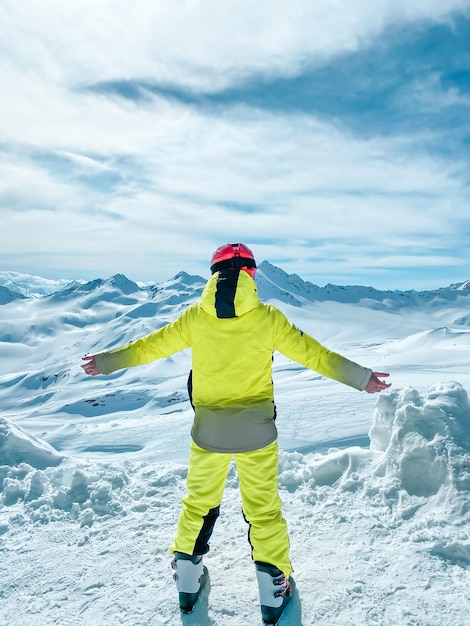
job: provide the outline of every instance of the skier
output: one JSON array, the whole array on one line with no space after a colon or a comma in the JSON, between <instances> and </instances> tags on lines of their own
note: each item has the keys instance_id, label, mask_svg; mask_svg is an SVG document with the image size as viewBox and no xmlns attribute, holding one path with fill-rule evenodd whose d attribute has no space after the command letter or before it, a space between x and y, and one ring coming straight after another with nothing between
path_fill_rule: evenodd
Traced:
<instances>
[{"instance_id":1,"label":"skier","mask_svg":"<svg viewBox=\"0 0 470 626\"><path fill-rule=\"evenodd\" d=\"M292 324L277 307L260 302L255 281L256 263L252 252L245 244L224 244L214 252L211 262L212 275L205 287L199 302L191 305L174 321L126 346L83 358L83 369L89 375L110 374L116 370L151 362L186 348L192 347L192 370L187 384L195 415L191 433L190 455L186 495L183 499L175 537L170 549L181 611L186 614L192 611L207 577L203 556L209 551L209 541L217 519L231 458L235 461L239 479L243 513L249 527L248 535L256 570L262 617L264 624L276 624L294 592L287 526L281 511L282 504L278 492L278 447L272 377L272 359L274 350L325 376L368 393L380 392L391 385L379 379L388 375L363 367L328 349Z\"/></svg>"}]
</instances>

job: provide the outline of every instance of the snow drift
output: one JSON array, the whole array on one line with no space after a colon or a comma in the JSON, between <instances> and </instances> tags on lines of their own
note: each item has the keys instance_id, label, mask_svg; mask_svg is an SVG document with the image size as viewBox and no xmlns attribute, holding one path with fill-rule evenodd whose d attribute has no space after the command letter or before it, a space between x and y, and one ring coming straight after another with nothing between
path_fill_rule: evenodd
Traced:
<instances>
[{"instance_id":1,"label":"snow drift","mask_svg":"<svg viewBox=\"0 0 470 626\"><path fill-rule=\"evenodd\" d=\"M39 469L59 465L63 457L45 442L30 434L20 427L0 418L0 464L3 465L15 466L21 463L27 463L33 467Z\"/></svg>"},{"instance_id":2,"label":"snow drift","mask_svg":"<svg viewBox=\"0 0 470 626\"><path fill-rule=\"evenodd\" d=\"M422 564L423 554L442 563L433 565L434 571L447 572L449 567L460 569L467 580L470 561L470 541L468 530L470 519L470 449L469 445L470 405L466 392L458 382L440 382L421 396L413 387L386 392L378 398L370 430L371 448L330 449L327 454L280 453L280 486L292 537L292 554L301 596L287 615L285 624L299 624L300 607L309 616L301 624L333 624L339 615L343 623L370 624L371 605L365 598L372 588L386 598L383 587L400 574L399 568L409 563ZM185 466L168 463L89 463L61 457L45 443L13 425L2 422L3 445L0 449L1 513L0 533L5 537L37 536L37 524L64 527L77 545L96 542L96 550L121 528L125 533L114 549L126 552L123 543L133 535L140 536L143 529L156 524L161 531L154 539L156 565L168 567L166 552L176 521L180 498L184 492ZM252 593L253 617L236 620L242 601L237 593L228 603L238 608L227 611L225 594L233 575L225 572L227 563L244 562L243 569L251 567L238 507L237 478L233 467L229 474L223 512L213 540L213 549L207 558L212 578L222 586L218 618L205 624L242 623L256 624L256 594ZM447 597L446 614L442 614L442 597L439 622L426 621L429 607L398 607L385 601L374 609L379 623L442 624L459 623L458 603L451 609L451 599L463 602L456 588ZM97 624L176 624L179 618L175 598L170 598L156 611L159 620L136 622L127 614L91 612ZM414 575L412 589L406 574L394 590L401 596L430 584L426 567L423 574ZM339 586L344 585L343 593L358 601L339 608ZM8 625L26 623L15 619L12 601L7 604ZM60 613L48 607L46 623L58 624ZM98 577L98 587L112 588L119 582ZM142 568L141 555L135 555L126 568ZM387 561L387 578L372 579ZM360 582L349 579L358 566L362 572ZM153 599L151 593L145 600L149 616L152 612ZM349 564L346 579L343 561L346 553ZM329 590L328 581L336 580L338 584ZM333 598L336 603L335 612L330 608ZM230 524L235 517L241 524Z\"/></svg>"}]
</instances>

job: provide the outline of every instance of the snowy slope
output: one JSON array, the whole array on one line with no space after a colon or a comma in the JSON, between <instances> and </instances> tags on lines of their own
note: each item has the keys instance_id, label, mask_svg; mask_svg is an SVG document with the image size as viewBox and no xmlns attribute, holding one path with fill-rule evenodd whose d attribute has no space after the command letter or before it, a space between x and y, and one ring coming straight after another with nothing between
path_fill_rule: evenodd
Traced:
<instances>
[{"instance_id":1,"label":"snowy slope","mask_svg":"<svg viewBox=\"0 0 470 626\"><path fill-rule=\"evenodd\" d=\"M120 275L85 283L64 284L45 295L33 294L23 277L24 294L0 306L0 563L0 626L49 625L255 625L260 623L255 577L242 517L235 470L230 471L220 517L207 560L212 582L193 616L180 616L167 556L184 490L192 412L185 389L191 354L187 350L168 359L106 377L85 378L80 367L81 356L129 341L170 321L200 295L205 279L182 273L160 285L143 287ZM366 287L318 288L263 262L257 275L261 297L280 306L294 322L334 349L372 368L391 372L392 389L377 398L324 379L276 354L274 366L280 445L280 488L291 536L292 556L299 591L280 624L288 625L469 625L470 407L466 391L470 388L469 283L458 284L430 293L379 292Z\"/></svg>"}]
</instances>

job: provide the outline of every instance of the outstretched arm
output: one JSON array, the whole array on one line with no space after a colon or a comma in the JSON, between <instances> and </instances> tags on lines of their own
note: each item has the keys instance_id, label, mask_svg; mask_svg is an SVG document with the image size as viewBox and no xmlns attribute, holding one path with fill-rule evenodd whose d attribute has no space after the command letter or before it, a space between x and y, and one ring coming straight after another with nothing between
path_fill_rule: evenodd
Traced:
<instances>
[{"instance_id":1,"label":"outstretched arm","mask_svg":"<svg viewBox=\"0 0 470 626\"><path fill-rule=\"evenodd\" d=\"M367 393L375 393L380 392L390 387L391 383L387 383L378 379L378 377L388 377L389 375L388 373L372 372L370 379L368 383L364 389Z\"/></svg>"},{"instance_id":2,"label":"outstretched arm","mask_svg":"<svg viewBox=\"0 0 470 626\"><path fill-rule=\"evenodd\" d=\"M85 361L81 366L86 374L93 376L99 375L101 373L98 368L96 364L95 355L88 356L82 357L82 360Z\"/></svg>"},{"instance_id":3,"label":"outstretched arm","mask_svg":"<svg viewBox=\"0 0 470 626\"><path fill-rule=\"evenodd\" d=\"M167 357L174 353L191 346L190 334L186 331L188 324L187 320L194 310L194 306L190 306L173 322L169 323L157 330L129 344L100 353L83 357L84 362L81 366L86 374L93 376L101 374L108 375L117 370L145 364L157 359Z\"/></svg>"}]
</instances>

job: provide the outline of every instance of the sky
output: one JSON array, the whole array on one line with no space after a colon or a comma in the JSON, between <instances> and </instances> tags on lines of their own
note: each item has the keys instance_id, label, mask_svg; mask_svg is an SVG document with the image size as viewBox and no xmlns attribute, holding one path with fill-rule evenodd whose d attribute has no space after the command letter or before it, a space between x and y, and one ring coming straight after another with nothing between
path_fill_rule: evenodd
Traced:
<instances>
[{"instance_id":1,"label":"sky","mask_svg":"<svg viewBox=\"0 0 470 626\"><path fill-rule=\"evenodd\" d=\"M250 245L258 261L266 260L317 284L358 284L391 289L436 288L469 279L470 190L470 0L356 0L259 0L178 0L142 1L107 0L64 3L57 0L3 1L0 7L0 212L0 270L21 272L53 278L90 279L122 273L135 281L161 282L181 271L208 276L210 255L222 243L240 241Z\"/></svg>"}]
</instances>

